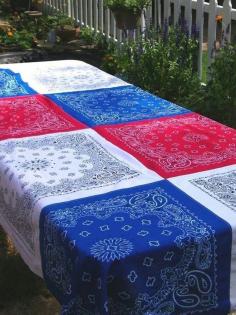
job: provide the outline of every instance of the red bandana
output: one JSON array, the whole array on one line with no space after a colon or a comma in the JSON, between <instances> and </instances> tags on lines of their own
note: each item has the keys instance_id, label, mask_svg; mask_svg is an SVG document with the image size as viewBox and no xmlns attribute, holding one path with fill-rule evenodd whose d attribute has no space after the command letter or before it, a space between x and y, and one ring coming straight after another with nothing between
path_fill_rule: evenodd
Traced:
<instances>
[{"instance_id":1,"label":"red bandana","mask_svg":"<svg viewBox=\"0 0 236 315\"><path fill-rule=\"evenodd\" d=\"M191 113L170 118L163 118L123 124L103 126L95 128L99 133L115 144L132 154L148 167L152 169L165 178L197 172L220 167L236 163L236 131L230 128L195 113Z\"/></svg>"},{"instance_id":2,"label":"red bandana","mask_svg":"<svg viewBox=\"0 0 236 315\"><path fill-rule=\"evenodd\" d=\"M36 95L32 96L23 96L8 98L0 98L0 140L10 138L21 137L45 134L57 132L68 131L85 128L84 124L78 122L65 113L56 105L50 100L48 98L41 95Z\"/></svg>"}]
</instances>

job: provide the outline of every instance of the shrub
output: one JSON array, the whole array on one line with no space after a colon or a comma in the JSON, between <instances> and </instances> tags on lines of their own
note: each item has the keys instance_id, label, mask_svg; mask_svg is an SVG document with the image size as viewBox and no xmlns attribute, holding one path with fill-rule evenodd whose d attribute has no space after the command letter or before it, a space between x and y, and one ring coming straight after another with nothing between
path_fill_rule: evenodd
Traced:
<instances>
[{"instance_id":1,"label":"shrub","mask_svg":"<svg viewBox=\"0 0 236 315\"><path fill-rule=\"evenodd\" d=\"M194 108L201 93L201 85L197 75L197 62L198 42L196 37L189 38L187 34L182 31L181 27L172 28L168 32L165 28L161 31L148 33L145 39L141 38L135 42L130 41L114 51L112 51L104 58L103 68L111 73L120 75L125 79L138 86L171 101L190 107Z\"/></svg>"},{"instance_id":2,"label":"shrub","mask_svg":"<svg viewBox=\"0 0 236 315\"><path fill-rule=\"evenodd\" d=\"M75 24L73 19L62 14L50 15L44 15L35 19L22 12L15 12L15 14L11 16L10 20L10 24L18 31L29 30L39 39L43 38L47 38L47 36L48 32L52 29L62 29L65 25L68 26L74 26L74 23Z\"/></svg>"},{"instance_id":3,"label":"shrub","mask_svg":"<svg viewBox=\"0 0 236 315\"><path fill-rule=\"evenodd\" d=\"M236 80L236 45L229 44L222 48L221 48L216 57L209 70L210 79L206 86L206 95L204 103L202 105L201 110L204 114L209 116L214 119L233 127L236 127L236 86L235 88Z\"/></svg>"},{"instance_id":4,"label":"shrub","mask_svg":"<svg viewBox=\"0 0 236 315\"><path fill-rule=\"evenodd\" d=\"M34 35L26 30L17 31L15 30L9 30L5 32L5 31L0 30L0 46L15 47L17 47L21 49L28 49L35 46L36 44Z\"/></svg>"}]
</instances>

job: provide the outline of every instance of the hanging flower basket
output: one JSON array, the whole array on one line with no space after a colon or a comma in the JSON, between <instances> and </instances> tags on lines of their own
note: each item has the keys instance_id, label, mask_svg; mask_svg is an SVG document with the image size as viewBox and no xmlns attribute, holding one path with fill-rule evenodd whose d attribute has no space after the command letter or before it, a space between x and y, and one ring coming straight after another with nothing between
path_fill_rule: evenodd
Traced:
<instances>
[{"instance_id":1,"label":"hanging flower basket","mask_svg":"<svg viewBox=\"0 0 236 315\"><path fill-rule=\"evenodd\" d=\"M141 10L137 10L134 12L133 10L125 9L113 9L112 11L114 15L116 22L117 27L122 30L126 29L127 30L132 30L136 29L140 26L141 22Z\"/></svg>"}]
</instances>

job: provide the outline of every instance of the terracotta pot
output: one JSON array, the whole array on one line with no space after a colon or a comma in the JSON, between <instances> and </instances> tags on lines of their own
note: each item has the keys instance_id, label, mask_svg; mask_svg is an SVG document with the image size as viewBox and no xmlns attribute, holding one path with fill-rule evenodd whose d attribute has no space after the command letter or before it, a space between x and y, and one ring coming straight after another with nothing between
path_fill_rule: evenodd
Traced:
<instances>
[{"instance_id":1,"label":"terracotta pot","mask_svg":"<svg viewBox=\"0 0 236 315\"><path fill-rule=\"evenodd\" d=\"M138 28L140 26L141 16L141 11L134 12L133 10L122 9L118 9L116 10L112 10L113 13L116 20L116 24L118 28L124 30L124 29L131 30Z\"/></svg>"},{"instance_id":2,"label":"terracotta pot","mask_svg":"<svg viewBox=\"0 0 236 315\"><path fill-rule=\"evenodd\" d=\"M65 29L61 29L57 30L57 34L61 39L64 42L68 42L74 40L76 37L76 29L74 28L70 29L64 28Z\"/></svg>"}]
</instances>

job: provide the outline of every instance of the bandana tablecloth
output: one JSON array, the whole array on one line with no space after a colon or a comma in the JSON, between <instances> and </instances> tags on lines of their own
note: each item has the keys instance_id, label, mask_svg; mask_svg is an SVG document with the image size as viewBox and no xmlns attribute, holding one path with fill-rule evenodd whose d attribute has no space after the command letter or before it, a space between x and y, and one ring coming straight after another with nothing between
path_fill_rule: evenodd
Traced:
<instances>
[{"instance_id":1,"label":"bandana tablecloth","mask_svg":"<svg viewBox=\"0 0 236 315\"><path fill-rule=\"evenodd\" d=\"M141 90L80 61L69 60L40 63L1 65L0 73L0 223L13 240L21 256L33 271L44 278L48 287L62 305L62 315L185 315L189 314L226 315L231 310L236 310L236 131Z\"/></svg>"}]
</instances>

